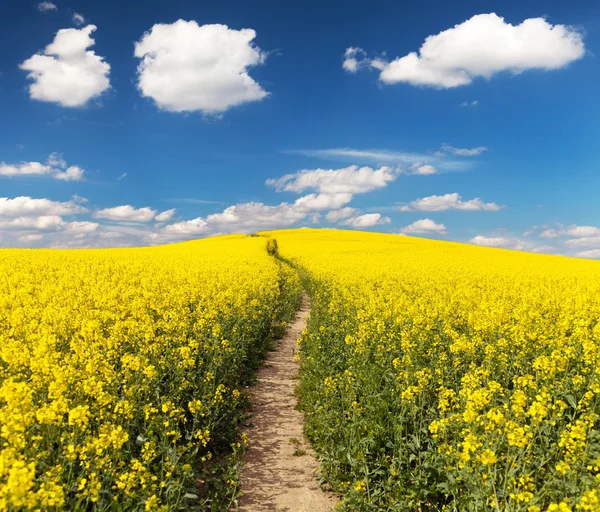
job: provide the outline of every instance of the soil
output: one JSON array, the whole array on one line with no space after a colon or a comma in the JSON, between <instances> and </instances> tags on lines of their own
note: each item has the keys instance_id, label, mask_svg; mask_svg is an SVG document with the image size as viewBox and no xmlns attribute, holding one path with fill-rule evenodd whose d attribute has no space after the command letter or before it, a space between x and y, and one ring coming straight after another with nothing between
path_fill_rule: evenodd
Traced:
<instances>
[{"instance_id":1,"label":"soil","mask_svg":"<svg viewBox=\"0 0 600 512\"><path fill-rule=\"evenodd\" d=\"M304 296L295 320L291 323L284 337L278 342L275 350L269 354L263 367L258 371L258 383L251 389L252 399L252 416L249 425L244 431L250 438L249 448L245 456L241 474L242 495L239 508L242 512L268 511L313 512L330 512L337 501L333 494L322 490L315 475L318 470L318 463L310 446L303 434L303 414L297 410L295 391L297 382L298 364L293 357L297 348L296 341L305 327L309 309L308 297Z\"/></svg>"}]
</instances>

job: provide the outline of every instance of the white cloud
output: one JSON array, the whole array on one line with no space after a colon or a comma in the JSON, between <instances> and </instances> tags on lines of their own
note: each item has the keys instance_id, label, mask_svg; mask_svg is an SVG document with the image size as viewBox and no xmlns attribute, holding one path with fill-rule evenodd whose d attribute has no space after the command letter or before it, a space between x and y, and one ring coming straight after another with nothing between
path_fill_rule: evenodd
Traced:
<instances>
[{"instance_id":1,"label":"white cloud","mask_svg":"<svg viewBox=\"0 0 600 512\"><path fill-rule=\"evenodd\" d=\"M572 225L568 227L558 224L557 229L544 226L545 229L539 233L539 237L545 239L553 239L565 237L570 237L563 242L564 246L570 249L592 247L600 247L600 227L580 225ZM595 250L577 252L575 256L586 257L594 257Z\"/></svg>"},{"instance_id":2,"label":"white cloud","mask_svg":"<svg viewBox=\"0 0 600 512\"><path fill-rule=\"evenodd\" d=\"M304 220L315 223L320 220L320 216L315 216L315 212L326 208L330 205L340 204L347 199L342 193L334 196L310 194L290 204L285 202L275 206L271 206L258 202L252 202L236 204L228 207L222 211L205 217L179 222L165 226L152 236L153 240L159 242L207 234L240 232L247 233L274 228L287 227Z\"/></svg>"},{"instance_id":3,"label":"white cloud","mask_svg":"<svg viewBox=\"0 0 600 512\"><path fill-rule=\"evenodd\" d=\"M366 59L363 53L355 53L347 57L356 60L350 65L355 71L368 66L380 70L379 80L387 84L403 82L416 86L427 86L439 88L450 88L467 85L479 77L489 79L498 73L509 72L516 74L530 69L551 70L563 68L572 62L583 57L585 50L582 32L573 27L562 25L552 25L543 18L530 18L515 26L505 22L503 18L493 13L476 15L464 22L444 31L426 38L418 53L413 52L387 63L381 59Z\"/></svg>"},{"instance_id":4,"label":"white cloud","mask_svg":"<svg viewBox=\"0 0 600 512\"><path fill-rule=\"evenodd\" d=\"M293 206L299 210L322 210L337 209L350 202L353 198L352 194L346 193L339 193L335 194L310 194L297 199Z\"/></svg>"},{"instance_id":5,"label":"white cloud","mask_svg":"<svg viewBox=\"0 0 600 512\"><path fill-rule=\"evenodd\" d=\"M174 235L178 237L183 237L204 234L209 231L206 221L201 218L190 220L177 223L166 226L162 231L165 235ZM153 238L159 238L157 234Z\"/></svg>"},{"instance_id":6,"label":"white cloud","mask_svg":"<svg viewBox=\"0 0 600 512\"><path fill-rule=\"evenodd\" d=\"M45 198L39 199L34 199L28 196L20 196L13 199L5 197L0 197L0 219L5 218L10 218L34 216L50 216L73 215L79 214L87 212L87 209L70 201L68 202L56 202Z\"/></svg>"},{"instance_id":7,"label":"white cloud","mask_svg":"<svg viewBox=\"0 0 600 512\"><path fill-rule=\"evenodd\" d=\"M382 217L382 215L378 213L374 213L370 214L365 214L358 216L349 218L340 222L341 225L346 225L355 228L363 228L372 227L378 225L387 224L391 222L391 219L388 217Z\"/></svg>"},{"instance_id":8,"label":"white cloud","mask_svg":"<svg viewBox=\"0 0 600 512\"><path fill-rule=\"evenodd\" d=\"M351 73L355 73L362 67L368 66L366 59L367 53L361 48L355 47L351 47L346 49L344 56L343 69Z\"/></svg>"},{"instance_id":9,"label":"white cloud","mask_svg":"<svg viewBox=\"0 0 600 512\"><path fill-rule=\"evenodd\" d=\"M442 156L446 154L449 154L457 156L476 156L481 154L488 149L483 146L472 148L457 148L449 144L444 143L441 147L438 153L438 155Z\"/></svg>"},{"instance_id":10,"label":"white cloud","mask_svg":"<svg viewBox=\"0 0 600 512\"><path fill-rule=\"evenodd\" d=\"M122 173L117 179L120 181L124 179L127 175L126 171L125 173Z\"/></svg>"},{"instance_id":11,"label":"white cloud","mask_svg":"<svg viewBox=\"0 0 600 512\"><path fill-rule=\"evenodd\" d=\"M340 169L329 169L303 170L293 174L289 174L277 179L267 179L266 184L273 187L278 191L286 191L299 193L309 189L313 189L320 193L331 194L353 194L364 193L384 187L397 178L398 173L394 168L383 166L376 170L368 166L360 167L354 165Z\"/></svg>"},{"instance_id":12,"label":"white cloud","mask_svg":"<svg viewBox=\"0 0 600 512\"><path fill-rule=\"evenodd\" d=\"M583 258L600 258L600 249L596 249L592 250L582 251L575 254L575 256Z\"/></svg>"},{"instance_id":13,"label":"white cloud","mask_svg":"<svg viewBox=\"0 0 600 512\"><path fill-rule=\"evenodd\" d=\"M53 177L60 180L67 181L79 181L83 180L84 170L77 166L71 166L63 172L55 173Z\"/></svg>"},{"instance_id":14,"label":"white cloud","mask_svg":"<svg viewBox=\"0 0 600 512\"><path fill-rule=\"evenodd\" d=\"M155 220L159 222L166 222L172 219L176 211L176 209L170 209L165 211L164 211L155 216Z\"/></svg>"},{"instance_id":15,"label":"white cloud","mask_svg":"<svg viewBox=\"0 0 600 512\"><path fill-rule=\"evenodd\" d=\"M29 87L29 91L31 98L42 101L57 103L65 107L82 107L91 99L97 97L110 87L109 77L110 66L92 50L87 49L96 43L89 35L96 30L96 26L89 25L80 29L69 28L59 30L53 42L45 48L42 54L35 54L21 64L20 68L29 72L27 77L34 81Z\"/></svg>"},{"instance_id":16,"label":"white cloud","mask_svg":"<svg viewBox=\"0 0 600 512\"><path fill-rule=\"evenodd\" d=\"M72 201L76 203L87 203L88 201L88 199L77 194L74 194L72 197Z\"/></svg>"},{"instance_id":17,"label":"white cloud","mask_svg":"<svg viewBox=\"0 0 600 512\"><path fill-rule=\"evenodd\" d=\"M27 243L38 241L39 241L44 238L44 234L27 234L25 235L21 235L19 238L20 241Z\"/></svg>"},{"instance_id":18,"label":"white cloud","mask_svg":"<svg viewBox=\"0 0 600 512\"><path fill-rule=\"evenodd\" d=\"M41 215L43 216L31 217L18 217L8 220L0 220L0 229L37 229L41 230L54 229L58 229L64 225L64 220L59 215Z\"/></svg>"},{"instance_id":19,"label":"white cloud","mask_svg":"<svg viewBox=\"0 0 600 512\"><path fill-rule=\"evenodd\" d=\"M175 112L201 111L205 113L221 113L234 106L265 98L268 94L248 73L248 69L264 62L267 55L252 43L257 33L251 29L234 30L222 24L198 25L196 21L185 21L181 19L171 24L155 24L135 45L135 57L142 59L138 67L138 87L142 95L153 99L160 109Z\"/></svg>"},{"instance_id":20,"label":"white cloud","mask_svg":"<svg viewBox=\"0 0 600 512\"><path fill-rule=\"evenodd\" d=\"M156 217L157 212L149 207L145 207L137 209L130 205L123 205L115 207L102 209L95 212L93 217L115 221L134 222L147 222L152 220Z\"/></svg>"},{"instance_id":21,"label":"white cloud","mask_svg":"<svg viewBox=\"0 0 600 512\"><path fill-rule=\"evenodd\" d=\"M505 248L514 247L516 243L515 240L507 237L489 237L481 235L478 235L473 238L469 240L469 243L481 246L492 247L501 247Z\"/></svg>"},{"instance_id":22,"label":"white cloud","mask_svg":"<svg viewBox=\"0 0 600 512\"><path fill-rule=\"evenodd\" d=\"M593 226L583 226L573 225L565 230L564 232L567 236L576 237L591 237L600 236L600 228Z\"/></svg>"},{"instance_id":23,"label":"white cloud","mask_svg":"<svg viewBox=\"0 0 600 512\"><path fill-rule=\"evenodd\" d=\"M569 247L600 247L600 236L595 236L591 237L585 237L575 238L565 241L565 245Z\"/></svg>"},{"instance_id":24,"label":"white cloud","mask_svg":"<svg viewBox=\"0 0 600 512\"><path fill-rule=\"evenodd\" d=\"M556 238L562 236L562 232L554 229L546 229L539 234L540 238Z\"/></svg>"},{"instance_id":25,"label":"white cloud","mask_svg":"<svg viewBox=\"0 0 600 512\"><path fill-rule=\"evenodd\" d=\"M445 234L447 230L444 224L434 222L434 221L428 218L418 220L407 226L406 226L399 231L404 234Z\"/></svg>"},{"instance_id":26,"label":"white cloud","mask_svg":"<svg viewBox=\"0 0 600 512\"><path fill-rule=\"evenodd\" d=\"M411 174L420 175L432 175L437 173L437 170L434 166L427 164L422 165L416 164L413 166L413 170Z\"/></svg>"},{"instance_id":27,"label":"white cloud","mask_svg":"<svg viewBox=\"0 0 600 512\"><path fill-rule=\"evenodd\" d=\"M58 153L52 153L48 158L47 163L43 164L39 162L24 162L17 164L0 163L0 176L12 177L21 176L48 176L58 180L69 181L79 181L83 180L84 174L84 170L77 166L71 166L67 168L67 163L62 159L62 155Z\"/></svg>"},{"instance_id":28,"label":"white cloud","mask_svg":"<svg viewBox=\"0 0 600 512\"><path fill-rule=\"evenodd\" d=\"M312 215L309 210L298 208L291 204L283 203L277 206L270 206L256 202L250 202L233 205L218 213L210 215L205 218L198 218L167 225L151 237L157 242L214 233L226 233L237 232L248 233L271 228L290 226Z\"/></svg>"},{"instance_id":29,"label":"white cloud","mask_svg":"<svg viewBox=\"0 0 600 512\"><path fill-rule=\"evenodd\" d=\"M42 12L55 11L57 10L57 6L53 3L48 1L42 1L44 2L39 2L37 5L38 10Z\"/></svg>"},{"instance_id":30,"label":"white cloud","mask_svg":"<svg viewBox=\"0 0 600 512\"><path fill-rule=\"evenodd\" d=\"M384 165L395 166L398 174L425 174L419 171L419 168L428 165L438 169L450 171L455 170L464 170L470 168L473 164L461 158L454 158L455 155L439 151L427 153L414 153L383 149L329 148L331 149L305 150L288 150L282 152L351 163L373 164L377 166Z\"/></svg>"},{"instance_id":31,"label":"white cloud","mask_svg":"<svg viewBox=\"0 0 600 512\"><path fill-rule=\"evenodd\" d=\"M100 225L96 222L84 221L76 221L68 223L67 230L74 233L90 233L96 231Z\"/></svg>"},{"instance_id":32,"label":"white cloud","mask_svg":"<svg viewBox=\"0 0 600 512\"><path fill-rule=\"evenodd\" d=\"M473 101L465 101L460 104L461 107L474 107L478 105L480 101L476 100L471 100Z\"/></svg>"},{"instance_id":33,"label":"white cloud","mask_svg":"<svg viewBox=\"0 0 600 512\"><path fill-rule=\"evenodd\" d=\"M49 155L49 156L47 160L47 164L50 166L59 168L63 169L67 167L67 164L63 157L62 153L54 152Z\"/></svg>"},{"instance_id":34,"label":"white cloud","mask_svg":"<svg viewBox=\"0 0 600 512\"><path fill-rule=\"evenodd\" d=\"M412 202L408 205L400 208L401 212L424 211L441 211L452 210L479 211L498 211L504 207L493 203L485 203L477 197L467 201L463 201L458 193L451 193L439 196L435 195L422 198Z\"/></svg>"},{"instance_id":35,"label":"white cloud","mask_svg":"<svg viewBox=\"0 0 600 512\"><path fill-rule=\"evenodd\" d=\"M345 219L352 216L356 214L357 210L351 207L347 207L331 211L326 214L326 220L330 222L336 222L340 220Z\"/></svg>"},{"instance_id":36,"label":"white cloud","mask_svg":"<svg viewBox=\"0 0 600 512\"><path fill-rule=\"evenodd\" d=\"M218 231L226 230L230 232L232 226L238 227L245 232L249 230L264 229L277 226L289 226L303 219L307 216L307 211L297 208L287 203L283 203L277 206L269 206L262 203L251 202L234 205L227 208L221 213L209 215L206 219L208 223Z\"/></svg>"},{"instance_id":37,"label":"white cloud","mask_svg":"<svg viewBox=\"0 0 600 512\"><path fill-rule=\"evenodd\" d=\"M73 13L72 19L74 23L78 26L80 26L84 24L86 20L85 20L84 16L78 13Z\"/></svg>"},{"instance_id":38,"label":"white cloud","mask_svg":"<svg viewBox=\"0 0 600 512\"><path fill-rule=\"evenodd\" d=\"M348 148L329 148L331 149L309 150L295 150L285 151L286 153L297 154L314 157L336 160L365 161L389 164L412 164L435 163L440 159L433 155L412 153L382 149L365 149L367 150Z\"/></svg>"}]
</instances>

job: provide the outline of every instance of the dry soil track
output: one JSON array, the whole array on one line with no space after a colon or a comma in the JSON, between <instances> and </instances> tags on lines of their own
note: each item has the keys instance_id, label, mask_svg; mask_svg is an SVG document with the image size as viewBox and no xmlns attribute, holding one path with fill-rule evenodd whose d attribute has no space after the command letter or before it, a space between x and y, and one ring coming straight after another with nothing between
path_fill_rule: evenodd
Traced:
<instances>
[{"instance_id":1,"label":"dry soil track","mask_svg":"<svg viewBox=\"0 0 600 512\"><path fill-rule=\"evenodd\" d=\"M275 351L269 354L262 369L258 373L258 382L252 389L252 413L251 426L244 430L250 437L250 444L241 473L242 495L239 509L243 512L273 511L282 512L330 512L336 503L334 496L321 490L314 474L318 464L308 443L303 436L303 414L296 409L295 389L298 366L293 355L297 347L296 341L305 327L309 309L308 299L304 295L301 307L282 340L279 341Z\"/></svg>"}]
</instances>

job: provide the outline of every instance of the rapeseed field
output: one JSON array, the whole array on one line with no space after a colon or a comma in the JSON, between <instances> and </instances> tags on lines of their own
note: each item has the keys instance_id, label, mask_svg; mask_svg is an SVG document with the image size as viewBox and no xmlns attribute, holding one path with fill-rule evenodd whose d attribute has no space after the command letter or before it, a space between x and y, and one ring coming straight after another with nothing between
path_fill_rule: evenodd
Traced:
<instances>
[{"instance_id":1,"label":"rapeseed field","mask_svg":"<svg viewBox=\"0 0 600 512\"><path fill-rule=\"evenodd\" d=\"M244 398L243 387L260 360L275 326L294 312L300 295L297 274L268 256L264 237L228 236L155 248L84 250L0 250L0 510L226 510L236 491L235 465L223 463L246 442L236 436Z\"/></svg>"},{"instance_id":2,"label":"rapeseed field","mask_svg":"<svg viewBox=\"0 0 600 512\"><path fill-rule=\"evenodd\" d=\"M340 509L351 511L600 511L600 266L598 262L486 248L400 236L345 231L302 229L270 232L259 236L234 235L150 248L90 250L1 250L0 260L0 510L227 510L238 493L237 456L248 440L237 435L246 399L244 391L279 325L289 319L300 302L301 279L311 299L310 322L299 340L300 404L306 415L306 432L319 455L324 478L341 497Z\"/></svg>"},{"instance_id":3,"label":"rapeseed field","mask_svg":"<svg viewBox=\"0 0 600 512\"><path fill-rule=\"evenodd\" d=\"M301 339L301 404L306 413L307 433L321 457L324 476L344 498L342 509L354 511L396 510L511 511L600 511L600 266L598 262L441 242L394 235L305 229L269 233L278 241L280 254L299 268L311 293L312 309L310 324Z\"/></svg>"}]
</instances>

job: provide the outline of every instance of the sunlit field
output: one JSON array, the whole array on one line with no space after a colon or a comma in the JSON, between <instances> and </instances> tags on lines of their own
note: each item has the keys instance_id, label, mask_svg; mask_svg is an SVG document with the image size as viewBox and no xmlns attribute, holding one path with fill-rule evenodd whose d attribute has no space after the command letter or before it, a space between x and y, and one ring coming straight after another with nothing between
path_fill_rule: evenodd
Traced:
<instances>
[{"instance_id":1,"label":"sunlit field","mask_svg":"<svg viewBox=\"0 0 600 512\"><path fill-rule=\"evenodd\" d=\"M264 237L229 236L156 248L60 251L56 250L1 250L0 259L0 510L68 509L135 510L225 509L237 486L235 454L244 442L236 433L244 397L241 388L266 349L274 326L296 309L299 290L297 275L267 254Z\"/></svg>"},{"instance_id":2,"label":"sunlit field","mask_svg":"<svg viewBox=\"0 0 600 512\"><path fill-rule=\"evenodd\" d=\"M600 263L390 235L324 230L296 230L270 233L278 240L281 254L299 267L310 289L312 304L311 322L301 341L301 403L307 415L307 433L321 456L324 474L336 490L344 495L347 510L529 510L600 510L600 365Z\"/></svg>"},{"instance_id":3,"label":"sunlit field","mask_svg":"<svg viewBox=\"0 0 600 512\"><path fill-rule=\"evenodd\" d=\"M579 511L600 511L600 263L401 236L345 231L303 229L276 231L258 236L233 235L151 248L84 250L0 250L0 510L227 510L239 494L239 456L249 439L239 434L247 398L246 387L282 325L294 315L303 284L311 300L310 322L298 342L300 405L306 416L305 430L319 456L322 476L340 497L340 509L351 511Z\"/></svg>"}]
</instances>

